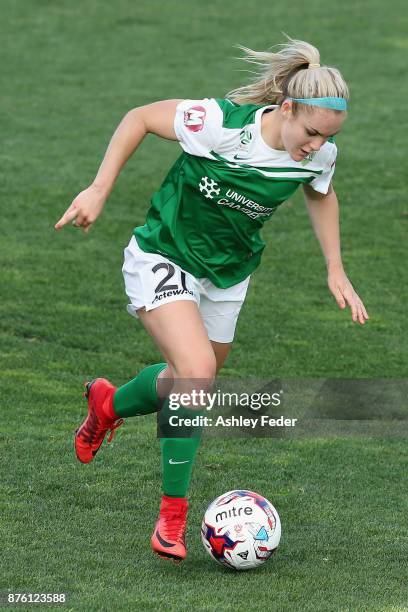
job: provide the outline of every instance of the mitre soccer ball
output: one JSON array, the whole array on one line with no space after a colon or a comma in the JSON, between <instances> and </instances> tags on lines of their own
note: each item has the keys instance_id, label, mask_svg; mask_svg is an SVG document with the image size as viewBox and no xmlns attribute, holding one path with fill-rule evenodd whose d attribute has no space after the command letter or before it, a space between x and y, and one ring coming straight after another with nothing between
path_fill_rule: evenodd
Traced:
<instances>
[{"instance_id":1,"label":"mitre soccer ball","mask_svg":"<svg viewBox=\"0 0 408 612\"><path fill-rule=\"evenodd\" d=\"M281 527L279 515L275 508L267 499L256 493L244 490L234 490L217 497L208 507L204 516L201 529L202 540L205 548L211 557L221 564L237 570L251 569L259 566L266 562L277 549L281 535Z\"/></svg>"}]
</instances>

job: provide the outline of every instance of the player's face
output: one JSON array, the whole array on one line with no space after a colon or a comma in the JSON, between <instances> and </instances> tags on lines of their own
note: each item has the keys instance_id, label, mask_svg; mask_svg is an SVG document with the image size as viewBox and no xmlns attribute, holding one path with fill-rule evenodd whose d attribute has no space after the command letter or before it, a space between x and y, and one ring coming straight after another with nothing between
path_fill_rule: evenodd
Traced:
<instances>
[{"instance_id":1,"label":"player's face","mask_svg":"<svg viewBox=\"0 0 408 612\"><path fill-rule=\"evenodd\" d=\"M334 135L340 131L342 124L346 117L346 112L338 113L327 109L317 108L310 113L300 111L294 116L289 105L291 103L284 103L282 108L283 114L283 119L281 130L281 137L284 147L295 161L300 161L310 154L319 150L326 142L329 137ZM285 104L289 104L285 110L284 106Z\"/></svg>"}]
</instances>

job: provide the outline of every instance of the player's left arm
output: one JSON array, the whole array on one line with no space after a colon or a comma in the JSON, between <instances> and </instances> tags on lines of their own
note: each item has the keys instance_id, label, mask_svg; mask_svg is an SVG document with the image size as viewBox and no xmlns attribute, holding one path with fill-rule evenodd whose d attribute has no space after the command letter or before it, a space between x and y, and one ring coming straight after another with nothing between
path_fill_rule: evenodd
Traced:
<instances>
[{"instance_id":1,"label":"player's left arm","mask_svg":"<svg viewBox=\"0 0 408 612\"><path fill-rule=\"evenodd\" d=\"M344 309L348 303L350 307L353 321L363 324L369 317L362 301L354 289L344 270L341 257L339 218L339 207L337 197L331 182L327 194L319 193L308 184L304 184L303 188L307 206L312 225L326 261L328 273L328 285L340 308Z\"/></svg>"}]
</instances>

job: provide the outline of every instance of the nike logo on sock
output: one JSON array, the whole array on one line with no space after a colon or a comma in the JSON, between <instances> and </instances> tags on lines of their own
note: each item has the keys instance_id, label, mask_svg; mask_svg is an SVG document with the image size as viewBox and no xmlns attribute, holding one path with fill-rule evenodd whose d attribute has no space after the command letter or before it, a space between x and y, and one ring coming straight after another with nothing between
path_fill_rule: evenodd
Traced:
<instances>
[{"instance_id":1,"label":"nike logo on sock","mask_svg":"<svg viewBox=\"0 0 408 612\"><path fill-rule=\"evenodd\" d=\"M172 459L170 459L169 462L169 464L175 465L176 464L183 464L189 462L189 460L183 461L175 461Z\"/></svg>"}]
</instances>

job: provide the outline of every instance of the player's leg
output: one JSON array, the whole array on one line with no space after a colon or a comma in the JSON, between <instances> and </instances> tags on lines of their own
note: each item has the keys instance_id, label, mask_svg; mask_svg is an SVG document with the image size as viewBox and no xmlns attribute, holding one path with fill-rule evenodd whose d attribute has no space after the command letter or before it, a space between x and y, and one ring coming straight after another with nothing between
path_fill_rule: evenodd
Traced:
<instances>
[{"instance_id":1,"label":"player's leg","mask_svg":"<svg viewBox=\"0 0 408 612\"><path fill-rule=\"evenodd\" d=\"M113 400L115 413L117 417L124 418L152 413L157 411L160 404L160 400L167 396L172 386L172 371L166 361L148 366L141 371L136 377L124 385L116 389ZM211 341L211 345L216 359L216 374L222 368L231 348L232 343L222 343Z\"/></svg>"},{"instance_id":2,"label":"player's leg","mask_svg":"<svg viewBox=\"0 0 408 612\"><path fill-rule=\"evenodd\" d=\"M141 370L135 378L118 388L104 378L98 378L85 385L86 389L84 395L88 401L88 414L84 422L75 432L75 449L77 457L82 463L88 463L93 460L101 445L107 433L111 431L108 442L112 440L114 430L123 423L124 418L143 415L157 412L164 398L168 395L173 384L173 373L166 361L150 365ZM220 361L225 359L225 351L217 351L217 357ZM137 311L141 313L145 309Z\"/></svg>"},{"instance_id":3,"label":"player's leg","mask_svg":"<svg viewBox=\"0 0 408 612\"><path fill-rule=\"evenodd\" d=\"M149 326L150 316L145 316L168 303L183 302L191 301L198 304L200 300L196 278L160 254L143 252L133 236L124 252L124 264L122 269L127 294L131 303L127 307L129 313L139 319L143 317L146 322L145 327ZM163 362L149 366L139 373L136 378L116 390L114 398L114 406L116 414L120 417L125 417L151 413L157 411L161 399L167 395L166 388L162 381L166 378L171 386L172 373L165 356ZM161 381L157 389L158 376Z\"/></svg>"},{"instance_id":4,"label":"player's leg","mask_svg":"<svg viewBox=\"0 0 408 612\"><path fill-rule=\"evenodd\" d=\"M123 417L146 414L156 412L162 401L157 392L157 376L167 368L167 362L147 366L135 378L118 389L105 379L98 378L86 385L86 395L88 402L88 414L85 420L75 433L75 448L78 459L84 463L91 462L109 430L113 430L123 422ZM199 302L197 283L192 275L184 271L161 255L145 252L140 249L133 236L124 252L124 264L122 268L126 291L130 301L127 307L128 313L137 318L139 312L153 310L169 302L176 300ZM165 375L171 375L168 370Z\"/></svg>"},{"instance_id":5,"label":"player's leg","mask_svg":"<svg viewBox=\"0 0 408 612\"><path fill-rule=\"evenodd\" d=\"M232 346L232 342L228 342L222 343L211 340L211 344L216 358L216 367L217 375L219 371L220 371L224 364L230 351Z\"/></svg>"},{"instance_id":6,"label":"player's leg","mask_svg":"<svg viewBox=\"0 0 408 612\"><path fill-rule=\"evenodd\" d=\"M168 369L171 375L172 387L170 391L174 394L189 393L193 390L200 391L206 391L210 389L216 374L216 359L196 303L191 301L176 301L147 312L140 311L139 315L142 323L156 344L168 365ZM188 466L186 457L178 457L172 457L174 461L186 463L173 463L165 462L163 466L164 476L164 493L178 498L186 493L191 472L192 462ZM174 453L183 455L184 448L196 446L190 441L183 438L176 438L170 443L162 442L162 449L167 453ZM168 399L161 408L163 415L168 412ZM186 412L190 413L199 406L188 406ZM184 465L173 469L172 465Z\"/></svg>"},{"instance_id":7,"label":"player's leg","mask_svg":"<svg viewBox=\"0 0 408 612\"><path fill-rule=\"evenodd\" d=\"M211 341L211 345L215 356L216 362L216 375L221 370L232 347L232 343L222 343ZM157 379L159 382L163 379L171 379L172 377L170 369L167 364L159 373ZM162 390L166 388L163 382L158 384L159 392L158 390L159 397L163 397L168 394Z\"/></svg>"},{"instance_id":8,"label":"player's leg","mask_svg":"<svg viewBox=\"0 0 408 612\"><path fill-rule=\"evenodd\" d=\"M210 388L217 368L221 368L230 349L239 313L245 297L248 281L244 282L229 292L218 289L208 282L201 286L202 292L199 311L194 307L194 316L190 316L191 304L176 313L169 322L160 314L151 316L148 312L141 316L146 328L154 338L167 362L175 383L172 392L174 393L179 377L190 379L203 379L201 387ZM164 495L162 501L159 518L152 537L152 548L160 555L180 561L186 556L184 536L187 507L186 495L190 478L192 466L200 437L193 434L190 439L161 437ZM209 354L209 345L215 360L215 365L210 366L214 373L205 369L209 364L202 366L200 355ZM199 328L200 334L196 342L191 342ZM179 347L181 329L183 339ZM164 404L164 415L168 406ZM196 347L200 347L195 356ZM180 389L188 392L188 384L186 389ZM167 534L163 539L163 532ZM171 313L170 309L166 315Z\"/></svg>"},{"instance_id":9,"label":"player's leg","mask_svg":"<svg viewBox=\"0 0 408 612\"><path fill-rule=\"evenodd\" d=\"M88 415L82 426L76 430L75 443L76 454L79 460L84 463L91 462L99 449L107 432L111 430L112 434L108 439L109 443L113 436L113 431L123 423L123 419L133 416L138 416L157 412L163 400L169 393L173 383L172 369L164 362L150 365L140 371L136 377L121 387L117 388L105 379L99 378L86 385L86 396L88 400ZM216 373L220 370L225 361L231 347L231 343L222 343L211 341L211 345L216 361ZM139 309L139 313L144 311Z\"/></svg>"},{"instance_id":10,"label":"player's leg","mask_svg":"<svg viewBox=\"0 0 408 612\"><path fill-rule=\"evenodd\" d=\"M182 293L185 297L199 304L200 300L199 282L190 274L177 266L159 254L146 253L140 249L133 236L124 252L125 258L122 270L124 276L126 291L131 302L128 306L128 312L138 319L145 312L152 312L159 305L174 298L165 296L169 281L172 289L176 288L178 294ZM116 390L113 398L115 415L122 418L156 412L160 404L160 400L167 395L166 387L163 383L163 379L167 379L171 385L172 373L165 360L163 363L154 364L144 369L132 380ZM225 360L231 345L223 340L219 343L215 337L215 342L211 342L216 359L218 372ZM211 341L214 339L209 335Z\"/></svg>"},{"instance_id":11,"label":"player's leg","mask_svg":"<svg viewBox=\"0 0 408 612\"><path fill-rule=\"evenodd\" d=\"M172 394L188 394L192 391L209 390L216 374L216 358L203 323L196 303L191 301L179 301L161 306L153 310L138 313L142 323L155 342L167 363L173 381ZM169 401L165 400L159 415L162 428L160 443L162 454L163 494L159 516L151 540L153 550L161 556L177 561L184 559L186 555L185 541L184 536L185 532L188 504L186 497L191 477L192 469L200 439L200 429L193 427L180 429L186 437L176 437L177 429L169 428L169 417L176 414L179 418L185 416L193 417L198 413L193 411L193 407L187 407L172 413L169 408Z\"/></svg>"},{"instance_id":12,"label":"player's leg","mask_svg":"<svg viewBox=\"0 0 408 612\"><path fill-rule=\"evenodd\" d=\"M87 385L86 395L88 399L88 415L82 426L76 430L75 441L75 448L78 459L84 463L91 462L100 447L107 432L112 431L107 442L111 441L115 428L122 424L124 417L147 414L157 411L162 399L168 393L162 379L167 379L171 387L172 373L166 362L146 366L135 378L118 389L105 379L98 379ZM216 358L216 372L220 370L230 350L239 311L243 303L248 282L246 281L228 290L228 296L225 296L225 291L217 288L207 281L206 286L208 294L201 297L200 312ZM141 276L132 270L133 274L128 274L128 285L132 280L135 285L135 296L144 295ZM136 305L132 303L130 312L135 316L145 311L143 307L136 309ZM135 265L135 259L132 255L131 264ZM145 286L150 284L144 278ZM140 305L138 296L135 303ZM232 298L222 301L224 297ZM160 378L159 390L157 383Z\"/></svg>"},{"instance_id":13,"label":"player's leg","mask_svg":"<svg viewBox=\"0 0 408 612\"><path fill-rule=\"evenodd\" d=\"M166 362L151 365L142 370L135 378L116 390L114 397L114 410L118 417L124 418L152 413L157 411L160 404L160 400L167 396L172 385L172 374L171 369ZM232 346L232 343L210 341L216 360L216 372L217 374L223 366ZM144 308L138 311L138 317L144 312Z\"/></svg>"}]
</instances>

